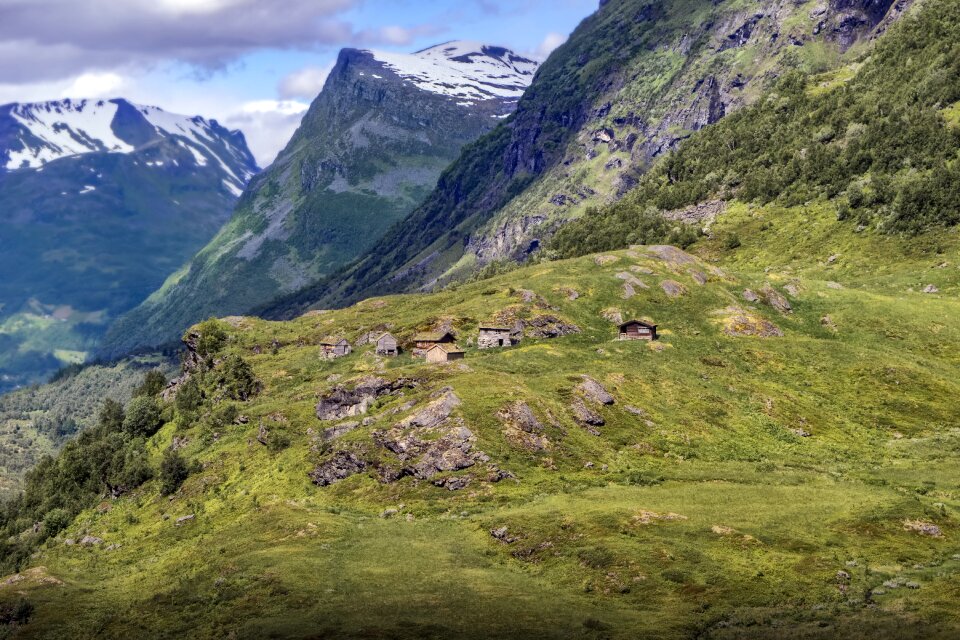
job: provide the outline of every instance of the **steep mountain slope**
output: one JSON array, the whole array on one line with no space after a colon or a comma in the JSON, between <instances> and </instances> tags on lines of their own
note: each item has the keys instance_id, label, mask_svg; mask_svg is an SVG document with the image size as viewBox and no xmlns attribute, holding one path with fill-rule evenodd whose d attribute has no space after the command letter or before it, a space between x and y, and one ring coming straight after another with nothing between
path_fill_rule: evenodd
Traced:
<instances>
[{"instance_id":1,"label":"steep mountain slope","mask_svg":"<svg viewBox=\"0 0 960 640\"><path fill-rule=\"evenodd\" d=\"M342 52L324 88L307 113L298 131L271 168L254 180L240 202L230 223L189 263L147 301L112 328L103 353L114 356L138 347L176 341L187 326L208 316L248 312L280 295L300 288L346 264L368 249L392 224L410 212L433 189L442 170L456 157L462 146L488 131L515 109L516 101L532 78L537 64L505 49L467 42L451 42L409 55L347 49Z\"/></svg>"},{"instance_id":2,"label":"steep mountain slope","mask_svg":"<svg viewBox=\"0 0 960 640\"><path fill-rule=\"evenodd\" d=\"M257 168L241 133L197 117L180 116L118 100L103 101L68 101L0 106L0 300L0 389L37 380L65 363L83 360L114 318L139 303L222 226L245 183Z\"/></svg>"},{"instance_id":3,"label":"steep mountain slope","mask_svg":"<svg viewBox=\"0 0 960 640\"><path fill-rule=\"evenodd\" d=\"M511 120L467 149L441 180L426 202L375 246L356 266L275 306L269 314L283 317L309 306L331 307L377 293L415 290L467 274L494 260L521 258L537 248L562 222L581 215L588 207L609 203L627 193L651 161L694 132L753 101L787 69L818 70L832 67L846 56L852 56L874 35L882 32L910 6L909 1L837 0L825 3L785 0L702 2L686 0L652 3L646 0L621 0L603 3L544 64Z\"/></svg>"}]
</instances>

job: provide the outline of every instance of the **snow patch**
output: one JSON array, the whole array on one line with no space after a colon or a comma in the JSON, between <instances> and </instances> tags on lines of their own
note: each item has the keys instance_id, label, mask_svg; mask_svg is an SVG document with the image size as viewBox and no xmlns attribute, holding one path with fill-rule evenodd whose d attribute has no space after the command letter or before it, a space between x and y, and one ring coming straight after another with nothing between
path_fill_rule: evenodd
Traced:
<instances>
[{"instance_id":1,"label":"snow patch","mask_svg":"<svg viewBox=\"0 0 960 640\"><path fill-rule=\"evenodd\" d=\"M407 54L379 51L370 51L374 58L399 76L422 90L458 99L462 106L471 106L476 102L496 98L519 98L532 81L538 63L523 57L507 49L468 41L455 41L435 46L412 54Z\"/></svg>"}]
</instances>

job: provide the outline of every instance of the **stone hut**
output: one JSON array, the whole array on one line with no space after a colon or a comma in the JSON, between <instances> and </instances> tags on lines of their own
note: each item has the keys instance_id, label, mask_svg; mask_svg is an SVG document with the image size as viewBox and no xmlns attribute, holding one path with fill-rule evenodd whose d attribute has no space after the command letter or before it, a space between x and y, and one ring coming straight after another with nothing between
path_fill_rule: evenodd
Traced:
<instances>
[{"instance_id":1,"label":"stone hut","mask_svg":"<svg viewBox=\"0 0 960 640\"><path fill-rule=\"evenodd\" d=\"M383 330L379 331L372 331L363 333L356 341L355 344L356 347L360 347L369 344L375 343L378 338L383 334Z\"/></svg>"},{"instance_id":2,"label":"stone hut","mask_svg":"<svg viewBox=\"0 0 960 640\"><path fill-rule=\"evenodd\" d=\"M618 340L657 340L657 325L638 320L630 320L619 325L619 331Z\"/></svg>"},{"instance_id":3,"label":"stone hut","mask_svg":"<svg viewBox=\"0 0 960 640\"><path fill-rule=\"evenodd\" d=\"M479 333L477 341L478 348L483 349L507 347L515 345L519 342L519 336L512 327L508 327L495 325L483 325L479 327Z\"/></svg>"},{"instance_id":4,"label":"stone hut","mask_svg":"<svg viewBox=\"0 0 960 640\"><path fill-rule=\"evenodd\" d=\"M465 353L454 344L446 343L436 343L427 350L425 357L427 362L432 363L446 362L465 358Z\"/></svg>"},{"instance_id":5,"label":"stone hut","mask_svg":"<svg viewBox=\"0 0 960 640\"><path fill-rule=\"evenodd\" d=\"M383 333L374 340L376 347L376 355L395 356L399 355L399 347L397 339L391 333Z\"/></svg>"},{"instance_id":6,"label":"stone hut","mask_svg":"<svg viewBox=\"0 0 960 640\"><path fill-rule=\"evenodd\" d=\"M320 341L321 356L330 359L342 357L350 354L352 349L348 341L341 337L327 337Z\"/></svg>"},{"instance_id":7,"label":"stone hut","mask_svg":"<svg viewBox=\"0 0 960 640\"><path fill-rule=\"evenodd\" d=\"M452 333L444 331L443 332L421 333L414 336L413 341L415 345L412 352L414 356L424 357L429 349L438 344L453 344L455 339Z\"/></svg>"}]
</instances>

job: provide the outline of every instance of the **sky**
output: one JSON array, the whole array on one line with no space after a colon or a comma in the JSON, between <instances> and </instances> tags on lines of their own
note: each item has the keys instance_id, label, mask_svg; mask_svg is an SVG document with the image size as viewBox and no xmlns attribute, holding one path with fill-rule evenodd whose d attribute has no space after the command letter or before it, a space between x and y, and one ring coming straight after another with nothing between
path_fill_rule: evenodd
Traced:
<instances>
[{"instance_id":1,"label":"sky","mask_svg":"<svg viewBox=\"0 0 960 640\"><path fill-rule=\"evenodd\" d=\"M352 47L411 52L451 40L474 40L505 47L542 60L597 6L597 0L251 0L0 0L0 104L76 98L125 98L138 103L158 106L171 112L215 118L227 127L242 129L261 167L268 165L290 137L310 102L320 91L341 47Z\"/></svg>"}]
</instances>

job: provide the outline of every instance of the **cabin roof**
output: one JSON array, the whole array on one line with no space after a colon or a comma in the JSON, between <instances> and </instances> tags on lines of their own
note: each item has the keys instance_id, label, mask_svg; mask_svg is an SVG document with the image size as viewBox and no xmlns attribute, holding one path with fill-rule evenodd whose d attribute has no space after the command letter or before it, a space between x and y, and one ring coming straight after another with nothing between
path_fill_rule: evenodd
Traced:
<instances>
[{"instance_id":1,"label":"cabin roof","mask_svg":"<svg viewBox=\"0 0 960 640\"><path fill-rule=\"evenodd\" d=\"M322 338L319 344L322 346L336 346L343 343L347 342L343 337L337 336L329 336Z\"/></svg>"},{"instance_id":2,"label":"cabin roof","mask_svg":"<svg viewBox=\"0 0 960 640\"><path fill-rule=\"evenodd\" d=\"M433 351L435 349L439 349L449 354L458 353L464 353L464 351L454 344L439 344L439 343L430 347L427 352Z\"/></svg>"},{"instance_id":3,"label":"cabin roof","mask_svg":"<svg viewBox=\"0 0 960 640\"><path fill-rule=\"evenodd\" d=\"M383 339L388 337L393 339L396 340L396 339L391 333L387 332L382 332L378 334L377 334L374 340L378 342Z\"/></svg>"},{"instance_id":4,"label":"cabin roof","mask_svg":"<svg viewBox=\"0 0 960 640\"><path fill-rule=\"evenodd\" d=\"M632 319L623 323L618 326L621 331L632 325L638 324L645 327L651 329L657 328L657 325L652 323L636 319Z\"/></svg>"},{"instance_id":5,"label":"cabin roof","mask_svg":"<svg viewBox=\"0 0 960 640\"><path fill-rule=\"evenodd\" d=\"M419 333L414 336L414 342L439 342L448 338L453 341L453 335L449 332L426 332L422 333Z\"/></svg>"},{"instance_id":6,"label":"cabin roof","mask_svg":"<svg viewBox=\"0 0 960 640\"><path fill-rule=\"evenodd\" d=\"M494 325L480 325L479 328L480 331L504 331L508 332L513 330L513 327L502 326L498 325Z\"/></svg>"}]
</instances>

